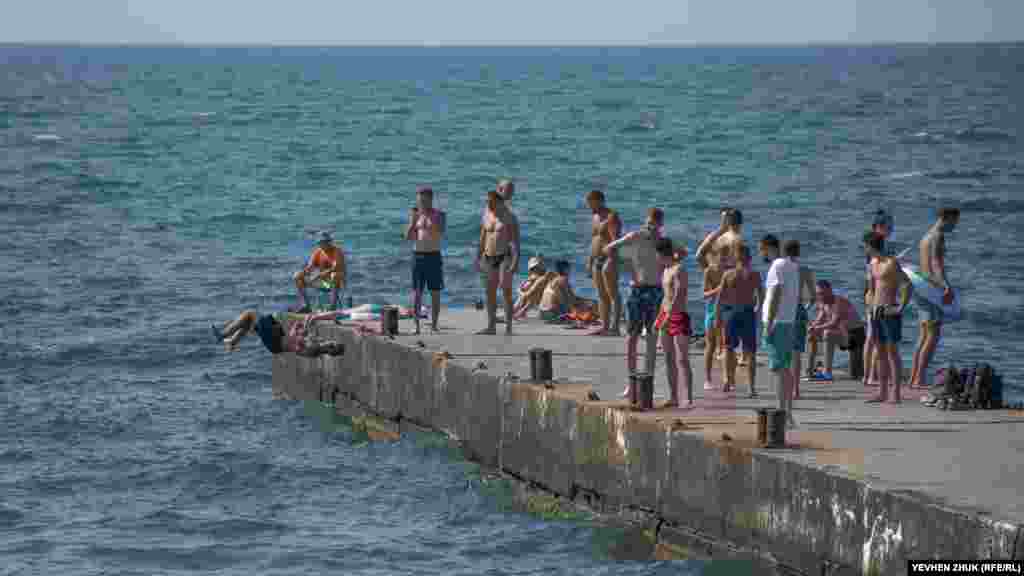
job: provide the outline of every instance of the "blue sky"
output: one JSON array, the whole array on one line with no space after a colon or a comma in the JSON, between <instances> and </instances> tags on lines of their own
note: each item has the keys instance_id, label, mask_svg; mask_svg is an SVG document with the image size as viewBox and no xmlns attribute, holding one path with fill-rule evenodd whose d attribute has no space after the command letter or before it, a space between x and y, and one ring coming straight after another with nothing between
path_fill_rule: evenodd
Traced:
<instances>
[{"instance_id":1,"label":"blue sky","mask_svg":"<svg viewBox=\"0 0 1024 576\"><path fill-rule=\"evenodd\" d=\"M416 1L394 0L101 0L29 0L10 2L0 18L0 42L165 43L206 44L394 44L605 45L663 43L798 43L955 42L1024 40L1024 0L630 0L626 1L536 0L452 0Z\"/></svg>"}]
</instances>

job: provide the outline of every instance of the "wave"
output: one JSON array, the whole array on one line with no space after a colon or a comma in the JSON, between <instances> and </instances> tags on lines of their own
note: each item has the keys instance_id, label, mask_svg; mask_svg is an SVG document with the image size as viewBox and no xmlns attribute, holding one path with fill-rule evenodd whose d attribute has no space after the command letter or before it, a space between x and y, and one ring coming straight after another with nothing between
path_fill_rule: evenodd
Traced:
<instances>
[{"instance_id":1,"label":"wave","mask_svg":"<svg viewBox=\"0 0 1024 576\"><path fill-rule=\"evenodd\" d=\"M956 180L961 179L982 180L986 180L994 177L991 173L981 170L958 170L952 169L950 170L937 171L927 173L928 178L935 180Z\"/></svg>"},{"instance_id":2,"label":"wave","mask_svg":"<svg viewBox=\"0 0 1024 576\"><path fill-rule=\"evenodd\" d=\"M36 142L51 143L57 143L63 140L59 135L53 134L37 134L32 137L32 140Z\"/></svg>"},{"instance_id":3,"label":"wave","mask_svg":"<svg viewBox=\"0 0 1024 576\"><path fill-rule=\"evenodd\" d=\"M1012 142L1016 138L1010 133L996 129L980 128L971 128L957 131L952 134L953 138L959 141L972 142Z\"/></svg>"},{"instance_id":4,"label":"wave","mask_svg":"<svg viewBox=\"0 0 1024 576\"><path fill-rule=\"evenodd\" d=\"M920 171L913 171L909 172L891 174L886 176L886 178L891 179L905 179L919 177L924 175L924 173Z\"/></svg>"}]
</instances>

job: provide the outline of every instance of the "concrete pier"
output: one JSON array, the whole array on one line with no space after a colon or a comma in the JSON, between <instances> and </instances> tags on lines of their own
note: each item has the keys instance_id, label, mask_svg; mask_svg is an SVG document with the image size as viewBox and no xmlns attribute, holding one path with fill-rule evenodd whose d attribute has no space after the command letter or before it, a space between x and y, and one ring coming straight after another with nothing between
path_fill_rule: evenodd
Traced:
<instances>
[{"instance_id":1,"label":"concrete pier","mask_svg":"<svg viewBox=\"0 0 1024 576\"><path fill-rule=\"evenodd\" d=\"M388 338L366 332L357 325L320 323L315 330L346 344L346 356L308 359L285 353L273 357L274 393L290 398L354 404L385 419L443 432L459 442L468 457L556 493L605 510L626 509L648 513L659 545L665 550L700 550L702 554L749 559L784 572L811 574L905 574L907 559L1024 558L1024 498L1019 497L1024 481L1024 413L1007 411L945 412L919 404L920 392L904 391L904 405L864 405L866 394L859 382L804 383L794 411L800 428L787 434L786 449L767 450L756 447L756 408L776 406L768 370L759 358L758 400L747 400L745 373L739 370L739 395L703 391L702 349L691 350L697 409L630 412L618 396L627 381L623 338L594 337L534 320L514 324L514 336L473 336L484 324L483 313L473 310L444 310L439 334L408 335L413 323L402 320L398 337ZM555 384L530 383L529 348L552 349ZM668 397L661 355L655 385L657 407Z\"/></svg>"}]
</instances>

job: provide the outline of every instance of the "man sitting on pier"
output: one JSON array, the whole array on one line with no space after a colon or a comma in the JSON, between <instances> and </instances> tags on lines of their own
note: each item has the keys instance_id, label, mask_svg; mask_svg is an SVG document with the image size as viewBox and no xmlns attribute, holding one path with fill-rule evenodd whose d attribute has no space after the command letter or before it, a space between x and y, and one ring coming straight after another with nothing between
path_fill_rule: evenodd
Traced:
<instances>
[{"instance_id":1,"label":"man sitting on pier","mask_svg":"<svg viewBox=\"0 0 1024 576\"><path fill-rule=\"evenodd\" d=\"M323 231L320 235L318 246L313 252L306 266L294 275L294 282L298 292L301 306L296 312L301 313L310 313L310 306L306 291L309 282L318 288L321 281L331 288L331 309L337 308L339 292L345 288L346 278L346 269L344 253L341 248L334 244L333 236L327 231ZM314 272L318 273L310 280L309 276Z\"/></svg>"},{"instance_id":2,"label":"man sitting on pier","mask_svg":"<svg viewBox=\"0 0 1024 576\"><path fill-rule=\"evenodd\" d=\"M547 322L558 322L564 314L567 314L577 299L569 282L570 263L565 260L560 260L556 262L557 275L546 284L540 301L540 318Z\"/></svg>"},{"instance_id":3,"label":"man sitting on pier","mask_svg":"<svg viewBox=\"0 0 1024 576\"><path fill-rule=\"evenodd\" d=\"M816 287L817 316L810 324L808 330L808 340L810 349L808 366L814 368L817 355L819 342L825 341L824 371L815 371L810 379L817 381L832 381L834 352L837 346L844 349L849 345L850 332L864 326L856 310L848 299L833 292L831 284L826 280L817 280Z\"/></svg>"},{"instance_id":4,"label":"man sitting on pier","mask_svg":"<svg viewBox=\"0 0 1024 576\"><path fill-rule=\"evenodd\" d=\"M240 340L250 332L255 332L268 350L275 355L284 352L292 352L300 356L315 357L324 354L335 356L344 355L344 344L329 340L322 340L309 333L310 326L314 321L333 319L337 317L337 311L330 311L315 315L307 315L302 322L294 322L286 335L282 323L272 315L261 315L250 309L240 314L238 318L228 323L221 330L215 325L211 326L214 335L219 342L223 342L227 351L232 352L237 350Z\"/></svg>"}]
</instances>

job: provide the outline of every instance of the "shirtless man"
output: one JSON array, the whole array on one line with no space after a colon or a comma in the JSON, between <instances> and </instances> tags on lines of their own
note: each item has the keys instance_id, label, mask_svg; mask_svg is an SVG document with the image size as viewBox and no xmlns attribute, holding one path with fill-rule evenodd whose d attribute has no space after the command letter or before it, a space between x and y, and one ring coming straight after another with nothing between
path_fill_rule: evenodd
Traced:
<instances>
[{"instance_id":1,"label":"shirtless man","mask_svg":"<svg viewBox=\"0 0 1024 576\"><path fill-rule=\"evenodd\" d=\"M932 285L943 288L943 303L952 303L953 295L947 277L947 270L945 264L945 237L954 230L959 221L960 214L957 208L944 208L939 211L938 220L925 235L919 243L920 257L920 271ZM943 320L943 312L941 308L917 295L914 302L921 314L920 337L913 361L910 385L924 387L928 385L927 371L939 341Z\"/></svg>"},{"instance_id":2,"label":"shirtless man","mask_svg":"<svg viewBox=\"0 0 1024 576\"><path fill-rule=\"evenodd\" d=\"M834 294L831 284L826 280L819 280L816 284L816 299L817 317L809 324L808 335L810 349L809 358L809 366L814 366L817 356L819 342L825 341L825 364L823 373L814 372L811 381L833 381L833 360L836 347L845 348L849 343L850 330L855 330L863 326L857 311L847 298Z\"/></svg>"},{"instance_id":3,"label":"shirtless man","mask_svg":"<svg viewBox=\"0 0 1024 576\"><path fill-rule=\"evenodd\" d=\"M717 317L721 319L724 328L727 345L726 362L725 391L735 388L737 363L736 350L742 341L744 351L752 355L756 353L758 336L756 319L758 309L764 300L761 275L751 268L751 252L744 243L734 245L736 268L726 271L723 275L717 299L718 305ZM749 395L752 399L757 396L756 387L756 361L747 362L747 368L749 383Z\"/></svg>"},{"instance_id":4,"label":"shirtless man","mask_svg":"<svg viewBox=\"0 0 1024 576\"><path fill-rule=\"evenodd\" d=\"M576 297L569 283L569 275L570 265L568 261L562 260L556 262L557 275L547 283L543 291L540 304L540 318L547 322L557 322L563 314L566 314L575 302Z\"/></svg>"},{"instance_id":5,"label":"shirtless man","mask_svg":"<svg viewBox=\"0 0 1024 576\"><path fill-rule=\"evenodd\" d=\"M622 225L618 214L606 206L604 193L598 190L592 190L587 197L587 203L592 212L592 232L590 255L587 260L587 268L599 297L599 313L602 326L591 335L619 335L620 322L622 303L618 288L619 276L617 252L606 250L606 247L620 238Z\"/></svg>"},{"instance_id":6,"label":"shirtless man","mask_svg":"<svg viewBox=\"0 0 1024 576\"><path fill-rule=\"evenodd\" d=\"M488 193L488 211L480 233L476 264L481 269L487 269L487 306L488 326L476 334L491 335L496 334L497 290L500 284L503 290L506 324L506 334L512 334L513 306L512 282L514 273L518 269L520 253L520 234L518 219L505 204L503 197L496 190Z\"/></svg>"},{"instance_id":7,"label":"shirtless man","mask_svg":"<svg viewBox=\"0 0 1024 576\"><path fill-rule=\"evenodd\" d=\"M661 285L663 261L659 259L655 244L659 238L658 230L663 221L663 212L657 208L650 208L644 228L626 235L604 246L604 255L611 257L619 247L630 246L629 257L632 262L634 274L634 281L627 302L627 312L628 324L626 344L627 368L630 374L635 373L637 366L637 344L641 333L646 329L645 372L654 375L657 346L657 334L653 327L662 302L663 290Z\"/></svg>"},{"instance_id":8,"label":"shirtless man","mask_svg":"<svg viewBox=\"0 0 1024 576\"><path fill-rule=\"evenodd\" d=\"M878 359L876 340L871 331L871 322L867 321L866 326L866 341L864 347L864 362L865 372L863 378L863 385L878 385ZM871 227L871 231L882 238L886 256L895 256L889 245L889 240L894 228L894 220L891 214L882 209L878 209L874 215ZM870 319L871 315L867 305L867 296L870 283L870 258L866 257L865 270L865 318Z\"/></svg>"},{"instance_id":9,"label":"shirtless man","mask_svg":"<svg viewBox=\"0 0 1024 576\"><path fill-rule=\"evenodd\" d=\"M504 200L506 207L510 206L512 198L514 194L514 184L512 180L508 179L502 179L497 182L496 189L499 196ZM484 291L484 298L480 305L481 309L483 307L482 302L486 301L486 297L488 280L488 272L486 268L480 268L481 279L482 287ZM484 197L484 204L481 213L481 233L489 212L487 198L491 190L488 190ZM518 272L517 268L514 272Z\"/></svg>"},{"instance_id":10,"label":"shirtless man","mask_svg":"<svg viewBox=\"0 0 1024 576\"><path fill-rule=\"evenodd\" d=\"M736 264L735 257L737 246L744 243L741 232L743 220L742 213L735 209L726 207L721 209L721 221L718 229L706 236L698 248L695 257L702 268L708 268L712 262L716 261L714 257L717 253L723 271L734 268Z\"/></svg>"},{"instance_id":11,"label":"shirtless man","mask_svg":"<svg viewBox=\"0 0 1024 576\"><path fill-rule=\"evenodd\" d=\"M411 210L408 224L405 231L405 239L414 242L414 248L412 272L413 294L413 314L415 321L415 334L420 334L420 314L423 288L431 290L431 330L437 333L440 304L440 292L444 289L441 244L446 228L446 217L445 212L432 208L433 192L430 187L420 187L417 192L417 205Z\"/></svg>"},{"instance_id":12,"label":"shirtless man","mask_svg":"<svg viewBox=\"0 0 1024 576\"><path fill-rule=\"evenodd\" d=\"M880 387L878 396L868 399L867 403L877 403L889 401L889 385L893 386L892 403L901 403L900 361L898 347L902 337L902 314L910 299L912 289L910 281L894 257L884 256L884 245L882 238L870 232L865 239L865 248L870 258L871 283L870 288L872 314L870 320L873 324L872 330L878 342Z\"/></svg>"},{"instance_id":13,"label":"shirtless man","mask_svg":"<svg viewBox=\"0 0 1024 576\"><path fill-rule=\"evenodd\" d=\"M344 252L334 244L333 238L329 232L323 231L320 235L318 246L313 252L306 266L294 275L293 279L300 299L300 307L296 312L307 313L311 310L306 292L307 282L319 287L321 281L331 286L331 309L337 308L339 292L344 289L346 282L346 268ZM307 277L314 272L318 272L311 280Z\"/></svg>"},{"instance_id":14,"label":"shirtless man","mask_svg":"<svg viewBox=\"0 0 1024 576\"><path fill-rule=\"evenodd\" d=\"M662 281L663 297L659 314L660 324L657 329L660 334L666 361L666 371L670 392L670 399L664 407L674 407L689 408L693 407L692 371L689 360L690 318L686 311L688 276L682 261L685 256L685 249L677 251L669 238L660 238L656 243L655 248L663 268ZM686 396L685 402L681 402L679 386L680 380L685 388Z\"/></svg>"},{"instance_id":15,"label":"shirtless man","mask_svg":"<svg viewBox=\"0 0 1024 576\"><path fill-rule=\"evenodd\" d=\"M717 265L722 273L735 267L736 263L734 257L737 244L744 243L741 232L743 220L742 213L738 210L728 207L723 207L720 211L721 220L719 228L705 237L699 246L695 256L699 266L703 269L711 268ZM723 325L719 322L712 322L716 328L712 335L710 330L705 329L705 340L707 345L710 338L716 345L721 344L724 348ZM719 357L724 356L724 349L717 352ZM713 305L709 302L707 310L711 310ZM705 389L709 389L707 380L705 380ZM714 346L712 350L717 350L718 346Z\"/></svg>"},{"instance_id":16,"label":"shirtless man","mask_svg":"<svg viewBox=\"0 0 1024 576\"><path fill-rule=\"evenodd\" d=\"M704 352L704 366L705 372L704 391L714 390L712 372L716 352L719 346L720 324L717 314L717 301L724 272L723 265L728 261L722 252L716 252L704 258L708 265L703 270L704 281L703 286L703 296L705 301L704 334L705 341Z\"/></svg>"},{"instance_id":17,"label":"shirtless man","mask_svg":"<svg viewBox=\"0 0 1024 576\"><path fill-rule=\"evenodd\" d=\"M212 324L211 329L218 342L223 342L227 351L232 352L237 350L240 340L251 331L257 333L266 348L274 355L284 352L293 352L300 356L315 357L324 354L335 356L344 354L344 345L333 341L317 339L309 333L310 326L314 321L333 319L337 317L337 311L330 311L315 315L308 315L303 322L293 322L291 328L286 335L282 325L273 315L258 315L255 311L246 310L236 320L226 323L222 329Z\"/></svg>"}]
</instances>

